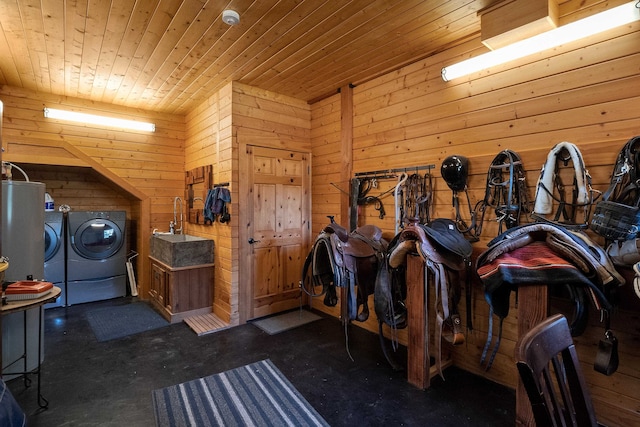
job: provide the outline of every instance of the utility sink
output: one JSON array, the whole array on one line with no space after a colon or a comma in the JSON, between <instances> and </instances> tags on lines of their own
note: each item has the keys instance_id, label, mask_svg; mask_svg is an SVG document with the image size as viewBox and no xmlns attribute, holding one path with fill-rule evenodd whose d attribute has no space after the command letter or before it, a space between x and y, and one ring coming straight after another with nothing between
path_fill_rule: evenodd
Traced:
<instances>
[{"instance_id":1,"label":"utility sink","mask_svg":"<svg viewBox=\"0 0 640 427\"><path fill-rule=\"evenodd\" d=\"M151 236L150 247L150 255L159 261L171 267L184 267L207 264L213 263L213 257L214 241L206 238L183 234L156 234Z\"/></svg>"}]
</instances>

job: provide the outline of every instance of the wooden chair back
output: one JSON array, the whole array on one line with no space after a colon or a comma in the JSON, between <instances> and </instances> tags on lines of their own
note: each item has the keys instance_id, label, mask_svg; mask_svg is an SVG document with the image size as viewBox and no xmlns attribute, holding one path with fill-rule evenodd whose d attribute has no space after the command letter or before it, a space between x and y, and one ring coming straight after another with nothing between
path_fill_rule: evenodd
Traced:
<instances>
[{"instance_id":1,"label":"wooden chair back","mask_svg":"<svg viewBox=\"0 0 640 427\"><path fill-rule=\"evenodd\" d=\"M598 426L590 394L588 390L573 342L567 320L563 315L559 314L550 317L534 327L519 339L515 353L517 368L532 407L534 417L537 426Z\"/></svg>"}]
</instances>

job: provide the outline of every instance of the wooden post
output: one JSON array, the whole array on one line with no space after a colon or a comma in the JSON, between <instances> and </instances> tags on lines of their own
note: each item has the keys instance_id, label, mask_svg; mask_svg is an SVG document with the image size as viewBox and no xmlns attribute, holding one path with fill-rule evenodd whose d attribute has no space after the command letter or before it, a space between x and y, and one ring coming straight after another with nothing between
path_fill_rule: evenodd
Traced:
<instances>
[{"instance_id":1,"label":"wooden post","mask_svg":"<svg viewBox=\"0 0 640 427\"><path fill-rule=\"evenodd\" d=\"M408 255L407 260L406 280L407 288L407 296L406 300L408 321L407 374L407 379L409 383L423 390L429 388L431 378L439 374L438 367L430 364L430 346L429 307L429 299L428 290L425 286L425 265L422 259L416 255ZM441 347L442 355L441 367L443 370L453 364L448 349Z\"/></svg>"},{"instance_id":2,"label":"wooden post","mask_svg":"<svg viewBox=\"0 0 640 427\"><path fill-rule=\"evenodd\" d=\"M353 158L353 90L350 84L340 88L341 100L341 172L340 187L343 191L340 198L340 222L345 228L349 229L352 222L350 218L350 194L346 191L350 191L351 187L352 164ZM342 323L349 322L348 316L347 299L347 288L343 286L340 290L341 311Z\"/></svg>"},{"instance_id":3,"label":"wooden post","mask_svg":"<svg viewBox=\"0 0 640 427\"><path fill-rule=\"evenodd\" d=\"M418 255L407 255L406 281L407 285L407 295L406 300L408 320L407 376L408 382L419 389L427 389L430 385L430 361L428 351L429 334L426 309L427 297L424 291L424 262Z\"/></svg>"},{"instance_id":4,"label":"wooden post","mask_svg":"<svg viewBox=\"0 0 640 427\"><path fill-rule=\"evenodd\" d=\"M349 216L350 210L350 198L349 192L352 173L353 153L353 90L350 84L340 88L341 100L341 165L340 188L342 189L340 201L340 210L341 218L340 222L345 228L349 228L350 220Z\"/></svg>"},{"instance_id":5,"label":"wooden post","mask_svg":"<svg viewBox=\"0 0 640 427\"><path fill-rule=\"evenodd\" d=\"M548 316L548 289L546 285L519 286L518 291L518 338L543 320ZM516 390L516 426L535 426L535 422L530 403L518 374L518 382Z\"/></svg>"}]
</instances>

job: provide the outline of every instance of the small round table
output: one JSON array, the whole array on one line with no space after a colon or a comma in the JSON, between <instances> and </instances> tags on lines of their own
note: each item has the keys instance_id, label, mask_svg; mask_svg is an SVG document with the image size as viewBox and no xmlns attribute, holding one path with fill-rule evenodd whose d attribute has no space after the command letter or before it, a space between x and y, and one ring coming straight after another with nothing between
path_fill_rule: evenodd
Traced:
<instances>
[{"instance_id":1,"label":"small round table","mask_svg":"<svg viewBox=\"0 0 640 427\"><path fill-rule=\"evenodd\" d=\"M1 317L12 313L23 312L24 316L25 353L19 358L11 363L12 364L23 358L25 362L25 370L22 372L11 373L26 376L30 374L37 374L38 402L39 407L45 409L48 407L48 401L42 396L40 385L41 370L42 334L42 321L43 305L55 301L61 293L61 289L55 285L49 293L38 298L14 301L9 301L5 304L0 305L0 329L1 327ZM39 308L38 333L38 354L37 358L38 362L36 370L28 371L26 368L26 354L27 350L26 346L27 336L26 311L36 308ZM0 347L0 375L2 375L3 366L1 346Z\"/></svg>"}]
</instances>

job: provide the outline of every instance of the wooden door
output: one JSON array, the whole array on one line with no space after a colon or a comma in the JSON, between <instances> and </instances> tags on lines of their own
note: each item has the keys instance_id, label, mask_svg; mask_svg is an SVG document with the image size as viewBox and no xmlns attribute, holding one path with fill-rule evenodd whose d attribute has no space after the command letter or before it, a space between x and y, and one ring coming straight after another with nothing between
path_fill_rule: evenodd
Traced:
<instances>
[{"instance_id":1,"label":"wooden door","mask_svg":"<svg viewBox=\"0 0 640 427\"><path fill-rule=\"evenodd\" d=\"M252 294L252 309L249 318L256 318L297 307L300 303L300 292L299 283L310 234L310 168L308 154L286 150L260 147L247 146L248 163L248 228L247 233L250 246L250 259Z\"/></svg>"}]
</instances>

